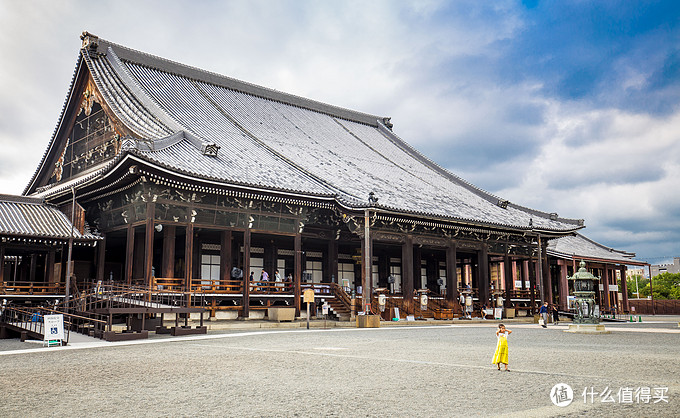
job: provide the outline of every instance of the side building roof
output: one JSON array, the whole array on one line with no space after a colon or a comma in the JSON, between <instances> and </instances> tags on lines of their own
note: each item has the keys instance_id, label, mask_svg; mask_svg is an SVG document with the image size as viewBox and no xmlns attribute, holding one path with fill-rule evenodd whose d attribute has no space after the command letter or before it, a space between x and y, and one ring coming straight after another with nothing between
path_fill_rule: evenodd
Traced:
<instances>
[{"instance_id":1,"label":"side building roof","mask_svg":"<svg viewBox=\"0 0 680 418\"><path fill-rule=\"evenodd\" d=\"M66 215L55 207L44 203L42 199L23 196L0 195L0 237L15 237L50 239L70 239L72 232L74 239L82 241L97 240L101 238L89 232L81 233L77 228L73 227Z\"/></svg>"},{"instance_id":2,"label":"side building roof","mask_svg":"<svg viewBox=\"0 0 680 418\"><path fill-rule=\"evenodd\" d=\"M549 241L546 254L564 259L578 261L582 260L600 261L605 263L631 265L648 265L646 262L634 259L636 253L632 253L607 247L588 238L581 234L577 233L575 235L562 237Z\"/></svg>"},{"instance_id":3,"label":"side building roof","mask_svg":"<svg viewBox=\"0 0 680 418\"><path fill-rule=\"evenodd\" d=\"M170 61L115 44L85 33L78 67L85 63L101 96L113 113L136 135L137 142L121 148L121 153L132 153L151 164L194 178L288 193L334 198L342 207L358 210L368 206L397 214L495 227L567 233L583 228L583 221L565 218L517 205L479 189L431 161L394 134L389 118L353 111L269 89ZM39 168L24 194L34 194L38 189ZM54 137L48 152L58 152ZM371 191L379 201L368 203ZM49 188L41 195L50 195Z\"/></svg>"}]
</instances>

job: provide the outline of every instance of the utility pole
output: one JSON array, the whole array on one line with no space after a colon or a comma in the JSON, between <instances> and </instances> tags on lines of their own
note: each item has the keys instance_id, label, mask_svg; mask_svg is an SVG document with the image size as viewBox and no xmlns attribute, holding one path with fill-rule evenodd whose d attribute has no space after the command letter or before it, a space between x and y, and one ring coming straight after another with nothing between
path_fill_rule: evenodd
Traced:
<instances>
[{"instance_id":1,"label":"utility pole","mask_svg":"<svg viewBox=\"0 0 680 418\"><path fill-rule=\"evenodd\" d=\"M75 207L75 188L71 185L72 197L71 220L71 230L69 240L69 244L67 261L66 280L65 298L68 303L70 296L70 291L72 270L71 268L72 254L74 234Z\"/></svg>"},{"instance_id":2,"label":"utility pole","mask_svg":"<svg viewBox=\"0 0 680 418\"><path fill-rule=\"evenodd\" d=\"M543 259L542 254L542 247L541 238L540 234L537 234L538 250L538 259L537 274L538 278L537 283L540 283L540 294L541 306L543 306L545 299L545 292L543 280L542 263Z\"/></svg>"},{"instance_id":3,"label":"utility pole","mask_svg":"<svg viewBox=\"0 0 680 418\"><path fill-rule=\"evenodd\" d=\"M367 207L364 212L364 263L364 277L362 293L362 301L364 305L364 310L367 315L370 311L371 297L371 264L370 237L369 214L369 210Z\"/></svg>"}]
</instances>

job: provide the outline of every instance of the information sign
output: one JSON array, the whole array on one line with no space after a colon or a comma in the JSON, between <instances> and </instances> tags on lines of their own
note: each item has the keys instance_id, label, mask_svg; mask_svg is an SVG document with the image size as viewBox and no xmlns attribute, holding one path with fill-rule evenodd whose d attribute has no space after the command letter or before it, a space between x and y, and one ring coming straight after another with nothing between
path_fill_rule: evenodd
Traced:
<instances>
[{"instance_id":1,"label":"information sign","mask_svg":"<svg viewBox=\"0 0 680 418\"><path fill-rule=\"evenodd\" d=\"M63 314L57 314L53 315L44 315L44 341L53 340L64 340L65 338L64 333Z\"/></svg>"},{"instance_id":2,"label":"information sign","mask_svg":"<svg viewBox=\"0 0 680 418\"><path fill-rule=\"evenodd\" d=\"M303 298L303 302L306 303L314 303L314 300L315 294L313 289L309 288L304 291Z\"/></svg>"}]
</instances>

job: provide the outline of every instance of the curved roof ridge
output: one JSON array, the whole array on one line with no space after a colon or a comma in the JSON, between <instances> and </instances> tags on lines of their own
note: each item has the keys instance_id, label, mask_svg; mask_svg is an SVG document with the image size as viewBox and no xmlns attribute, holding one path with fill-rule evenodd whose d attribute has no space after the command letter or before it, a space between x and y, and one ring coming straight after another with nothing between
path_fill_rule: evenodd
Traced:
<instances>
[{"instance_id":1,"label":"curved roof ridge","mask_svg":"<svg viewBox=\"0 0 680 418\"><path fill-rule=\"evenodd\" d=\"M120 59L176 75L181 75L187 78L242 92L248 94L315 111L337 117L377 127L377 121L385 118L383 117L353 110L269 88L240 80L217 73L167 59L121 45L99 38L94 35L86 34L97 39L96 43L91 43L91 47L96 48L97 54L110 48Z\"/></svg>"}]
</instances>

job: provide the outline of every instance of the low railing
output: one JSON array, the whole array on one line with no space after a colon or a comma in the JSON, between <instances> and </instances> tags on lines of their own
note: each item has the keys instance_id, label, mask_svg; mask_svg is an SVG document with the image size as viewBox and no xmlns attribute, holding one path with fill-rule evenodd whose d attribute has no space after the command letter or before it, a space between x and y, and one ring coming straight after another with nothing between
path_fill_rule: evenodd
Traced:
<instances>
[{"instance_id":1,"label":"low railing","mask_svg":"<svg viewBox=\"0 0 680 418\"><path fill-rule=\"evenodd\" d=\"M249 284L250 289L250 294L293 294L294 288L293 283L289 282L278 282L264 281L260 282L254 281Z\"/></svg>"},{"instance_id":2,"label":"low railing","mask_svg":"<svg viewBox=\"0 0 680 418\"><path fill-rule=\"evenodd\" d=\"M106 328L111 326L101 315L91 314L75 314L63 311L40 307L32 308L20 308L8 306L3 309L0 321L15 328L30 332L36 335L40 335L44 336L44 315L62 314L64 318L64 343L68 343L71 331L75 331L88 334L92 331L95 336L101 337Z\"/></svg>"},{"instance_id":3,"label":"low railing","mask_svg":"<svg viewBox=\"0 0 680 418\"><path fill-rule=\"evenodd\" d=\"M4 281L0 283L0 294L22 294L26 295L43 294L54 294L61 295L65 293L65 287L63 283L47 283L41 282L19 281Z\"/></svg>"},{"instance_id":4,"label":"low railing","mask_svg":"<svg viewBox=\"0 0 680 418\"><path fill-rule=\"evenodd\" d=\"M100 309L136 307L142 306L155 307L170 306L187 307L187 300L191 299L191 304L197 304L202 307L204 294L200 292L186 292L167 289L155 289L143 286L132 286L108 283L104 284L94 284L77 298L62 302L54 307L57 309L70 309L85 312Z\"/></svg>"},{"instance_id":5,"label":"low railing","mask_svg":"<svg viewBox=\"0 0 680 418\"><path fill-rule=\"evenodd\" d=\"M167 278L153 277L153 288L157 290L173 290L180 291L184 290L185 279L181 278Z\"/></svg>"},{"instance_id":6,"label":"low railing","mask_svg":"<svg viewBox=\"0 0 680 418\"><path fill-rule=\"evenodd\" d=\"M191 284L191 291L201 291L207 293L241 293L243 281L241 280L221 280L199 279L194 279Z\"/></svg>"}]
</instances>

